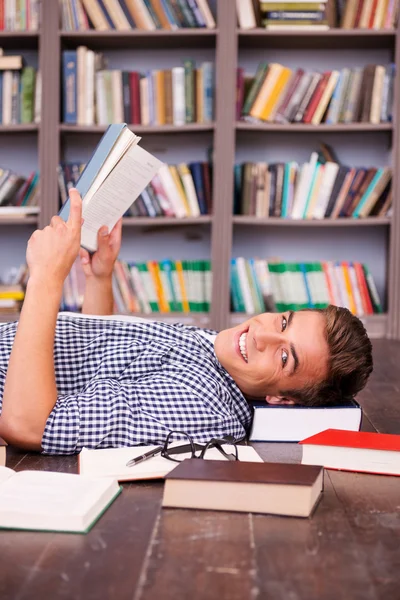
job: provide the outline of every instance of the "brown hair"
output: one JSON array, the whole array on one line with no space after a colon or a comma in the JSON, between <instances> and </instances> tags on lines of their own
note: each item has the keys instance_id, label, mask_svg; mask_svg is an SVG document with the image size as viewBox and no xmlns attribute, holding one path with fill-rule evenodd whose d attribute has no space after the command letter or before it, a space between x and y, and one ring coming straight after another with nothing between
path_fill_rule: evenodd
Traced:
<instances>
[{"instance_id":1,"label":"brown hair","mask_svg":"<svg viewBox=\"0 0 400 600\"><path fill-rule=\"evenodd\" d=\"M373 368L372 351L372 346L364 326L358 317L354 316L348 309L330 305L326 308L321 310L314 310L324 317L326 325L325 333L329 351L328 375L323 382L298 390L290 390L281 393L285 396L294 399L296 403L311 406L338 404L344 403L354 396L364 387Z\"/></svg>"}]
</instances>

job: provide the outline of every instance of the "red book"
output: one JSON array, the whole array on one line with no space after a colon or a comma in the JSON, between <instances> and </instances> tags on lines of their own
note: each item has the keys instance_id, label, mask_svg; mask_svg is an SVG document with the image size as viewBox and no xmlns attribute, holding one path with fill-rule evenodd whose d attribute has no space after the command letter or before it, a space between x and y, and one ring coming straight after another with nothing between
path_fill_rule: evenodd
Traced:
<instances>
[{"instance_id":1,"label":"red book","mask_svg":"<svg viewBox=\"0 0 400 600\"><path fill-rule=\"evenodd\" d=\"M131 124L141 124L140 109L140 97L139 76L139 72L131 72L129 77L131 98Z\"/></svg>"},{"instance_id":2,"label":"red book","mask_svg":"<svg viewBox=\"0 0 400 600\"><path fill-rule=\"evenodd\" d=\"M315 91L309 104L305 112L303 119L303 123L311 123L312 118L316 110L324 92L330 78L332 72L325 72Z\"/></svg>"},{"instance_id":3,"label":"red book","mask_svg":"<svg viewBox=\"0 0 400 600\"><path fill-rule=\"evenodd\" d=\"M365 313L370 315L374 314L374 311L369 292L365 277L365 274L361 264L355 261L354 266L356 275L364 307Z\"/></svg>"},{"instance_id":4,"label":"red book","mask_svg":"<svg viewBox=\"0 0 400 600\"><path fill-rule=\"evenodd\" d=\"M0 30L4 30L4 0L0 0Z\"/></svg>"},{"instance_id":5,"label":"red book","mask_svg":"<svg viewBox=\"0 0 400 600\"><path fill-rule=\"evenodd\" d=\"M364 432L335 429L329 429L298 442L303 446L302 464L320 465L330 469L392 475L400 476L400 435Z\"/></svg>"},{"instance_id":6,"label":"red book","mask_svg":"<svg viewBox=\"0 0 400 600\"><path fill-rule=\"evenodd\" d=\"M369 30L370 29L372 29L376 11L377 10L378 0L374 0L373 3L371 10L370 17L368 25Z\"/></svg>"}]
</instances>

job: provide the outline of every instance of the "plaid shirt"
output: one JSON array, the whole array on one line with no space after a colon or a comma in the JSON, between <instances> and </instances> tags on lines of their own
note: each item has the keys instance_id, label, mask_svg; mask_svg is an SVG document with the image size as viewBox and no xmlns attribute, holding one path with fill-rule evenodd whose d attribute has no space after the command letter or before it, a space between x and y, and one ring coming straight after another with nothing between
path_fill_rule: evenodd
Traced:
<instances>
[{"instance_id":1,"label":"plaid shirt","mask_svg":"<svg viewBox=\"0 0 400 600\"><path fill-rule=\"evenodd\" d=\"M237 440L245 436L251 420L251 411L244 397L231 377L217 360L212 341L199 334L200 329L179 324L173 325L151 321L133 322L117 319L83 318L61 313L57 320L54 351L56 380L58 395L56 403L48 418L42 440L43 452L50 454L70 454L78 452L84 447L100 448L162 443L170 430L184 431L201 443L230 433ZM0 324L0 411L8 362L16 330L17 323Z\"/></svg>"}]
</instances>

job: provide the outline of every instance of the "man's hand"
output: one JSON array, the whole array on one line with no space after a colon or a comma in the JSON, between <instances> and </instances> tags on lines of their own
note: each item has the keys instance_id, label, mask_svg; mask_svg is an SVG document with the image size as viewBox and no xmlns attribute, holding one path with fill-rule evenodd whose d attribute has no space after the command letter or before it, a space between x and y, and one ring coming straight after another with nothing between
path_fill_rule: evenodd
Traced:
<instances>
[{"instance_id":1,"label":"man's hand","mask_svg":"<svg viewBox=\"0 0 400 600\"><path fill-rule=\"evenodd\" d=\"M109 234L106 226L102 227L98 233L98 250L91 256L87 250L81 248L79 253L83 270L86 278L109 279L112 274L114 265L119 253L121 245L122 229L122 217L117 222Z\"/></svg>"},{"instance_id":2,"label":"man's hand","mask_svg":"<svg viewBox=\"0 0 400 600\"><path fill-rule=\"evenodd\" d=\"M77 190L70 189L70 214L67 222L63 221L59 216L55 216L51 219L51 223L42 230L36 230L32 235L28 243L26 257L31 280L48 281L62 285L70 270L78 254L80 245L82 216L82 200Z\"/></svg>"}]
</instances>

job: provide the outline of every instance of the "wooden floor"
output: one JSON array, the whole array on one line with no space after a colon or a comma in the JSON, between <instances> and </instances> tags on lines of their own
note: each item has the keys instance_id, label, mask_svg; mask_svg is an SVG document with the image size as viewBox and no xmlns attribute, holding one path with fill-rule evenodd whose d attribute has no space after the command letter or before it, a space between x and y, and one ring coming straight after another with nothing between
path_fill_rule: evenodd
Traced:
<instances>
[{"instance_id":1,"label":"wooden floor","mask_svg":"<svg viewBox=\"0 0 400 600\"><path fill-rule=\"evenodd\" d=\"M128 600L235 599L308 600L400 600L400 478L326 471L324 498L310 520L257 515L178 510L161 510L162 484L158 482L125 485L122 493L88 535L80 535L2 531L0 535L0 600L99 600L103 599ZM359 398L364 410L363 429L400 435L400 343L377 340L374 344L375 369L371 382ZM17 470L35 469L77 472L77 457L46 457L9 450L7 465ZM254 444L264 459L296 462L300 461L300 448L295 444Z\"/></svg>"}]
</instances>

